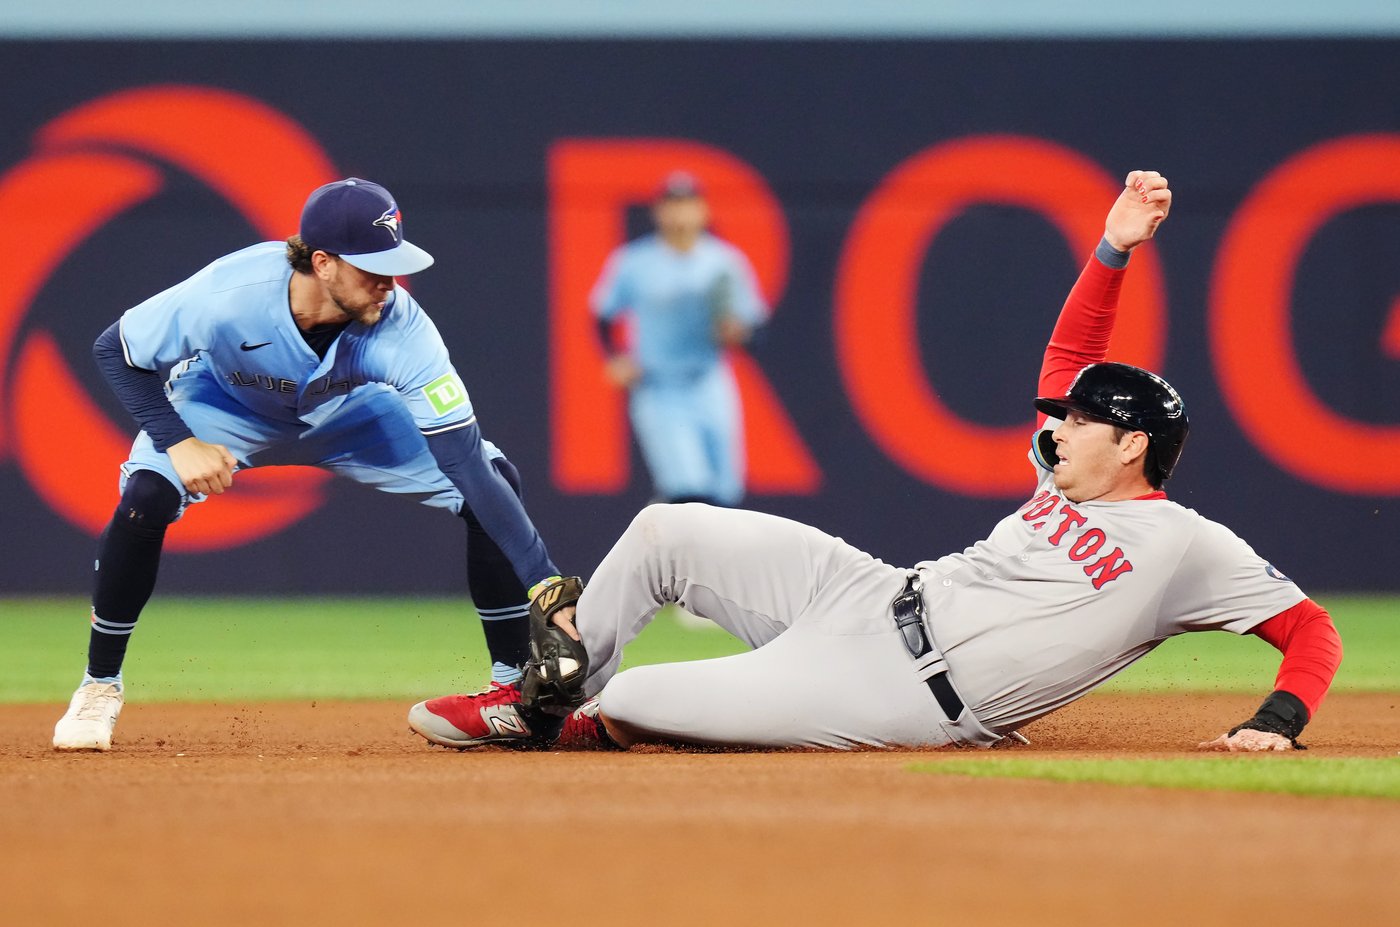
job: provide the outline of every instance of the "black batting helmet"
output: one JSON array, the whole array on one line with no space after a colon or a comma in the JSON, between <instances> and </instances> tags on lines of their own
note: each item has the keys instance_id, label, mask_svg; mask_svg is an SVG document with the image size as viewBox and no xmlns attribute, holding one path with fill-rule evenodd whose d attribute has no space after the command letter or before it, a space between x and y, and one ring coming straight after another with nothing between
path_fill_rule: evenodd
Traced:
<instances>
[{"instance_id":1,"label":"black batting helmet","mask_svg":"<svg viewBox=\"0 0 1400 927\"><path fill-rule=\"evenodd\" d=\"M1154 486L1170 477L1180 457L1189 429L1189 421L1181 397L1172 386L1159 376L1144 369L1120 363L1089 364L1077 374L1066 395L1059 397L1037 397L1034 402L1038 411L1054 418L1064 419L1070 410L1135 431L1144 432L1150 438L1145 473Z\"/></svg>"}]
</instances>

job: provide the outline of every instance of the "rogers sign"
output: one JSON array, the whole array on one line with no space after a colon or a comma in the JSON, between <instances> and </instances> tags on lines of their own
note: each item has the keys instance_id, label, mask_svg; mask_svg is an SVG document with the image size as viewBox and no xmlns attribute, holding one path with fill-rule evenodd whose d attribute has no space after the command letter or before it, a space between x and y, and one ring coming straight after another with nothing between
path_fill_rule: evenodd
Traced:
<instances>
[{"instance_id":1,"label":"rogers sign","mask_svg":"<svg viewBox=\"0 0 1400 927\"><path fill-rule=\"evenodd\" d=\"M85 239L135 205L159 194L164 184L162 162L172 163L203 181L269 239L284 238L295 228L307 192L336 177L336 170L315 140L284 115L247 97L211 88L160 86L120 92L91 101L55 118L36 133L33 155L0 176L0 215L30 217L25 223L0 226L0 245L10 257L8 275L14 298L0 307L0 458L12 460L53 511L96 537L107 523L115 504L118 467L127 456L133 434L131 422L113 423L97 408L50 334L38 326L19 333L33 301L49 276ZM321 504L326 473L307 467L241 472L237 491L212 504L193 506L165 542L173 551L206 551L236 546L274 532L306 516ZM62 411L63 433L55 433L55 411Z\"/></svg>"},{"instance_id":2,"label":"rogers sign","mask_svg":"<svg viewBox=\"0 0 1400 927\"><path fill-rule=\"evenodd\" d=\"M13 293L0 308L0 463L12 463L53 512L94 536L105 526L116 500L117 467L129 450L132 423L111 421L97 406L50 333L30 317L34 299L58 267L97 230L162 192L170 164L200 180L268 240L290 234L308 190L340 175L320 144L285 114L246 96L214 88L165 85L103 95L58 116L35 132L32 154L0 175L0 214L27 218L0 228ZM887 459L923 483L971 497L1013 497L1024 491L1025 426L991 426L957 415L942 398L918 351L920 266L939 231L962 210L981 203L1008 204L1037 211L1077 253L1087 254L1101 231L1102 210L1082 206L1112 199L1121 175L1060 143L999 133L950 139L911 155L877 180L852 218L833 273L827 324L837 367L822 374L838 384L856 423ZM1306 382L1291 335L1291 287L1303 250L1322 224L1345 209L1400 201L1400 134L1351 135L1312 144L1267 172L1235 211L1216 250L1207 307L1210 358L1221 395L1244 436L1280 469L1329 492L1400 495L1400 425L1359 422L1328 406ZM716 229L750 254L767 298L777 306L787 286L790 241L784 209L758 169L722 148L685 138L556 138L540 153L548 196L550 474L556 491L576 495L621 493L629 483L630 451L624 400L604 382L585 297L606 255L625 235L627 209L646 200L664 174L682 162L707 183ZM168 550L194 552L236 547L286 528L316 510L324 500L325 473L305 467L240 472L234 491L190 510L166 540ZM824 486L822 465L757 360L738 354L736 366L744 396L752 488L759 493L813 496ZM1150 248L1136 259L1126 287L1115 357L1156 367L1167 354L1170 281ZM1396 302L1378 339L1382 354L1400 361L1400 306ZM1028 203L1022 187L1030 175L1046 194ZM63 415L63 435L53 434L56 413Z\"/></svg>"},{"instance_id":3,"label":"rogers sign","mask_svg":"<svg viewBox=\"0 0 1400 927\"><path fill-rule=\"evenodd\" d=\"M1037 211L1062 234L1073 254L1089 254L1102 233L1103 208L1119 190L1120 178L1069 148L1037 138L999 134L954 139L923 150L892 169L865 200L847 234L835 275L831 332L841 385L861 427L890 460L923 482L971 497L1014 497L1025 491L1025 448L1031 424L996 428L959 417L943 402L919 355L917 284L922 261L938 231L961 210L975 204L1010 205ZM1213 367L1226 402L1247 438L1281 469L1322 489L1357 494L1400 494L1400 426L1357 421L1331 408L1308 386L1291 335L1291 290L1304 247L1323 224L1347 209L1400 200L1400 134L1367 134L1321 142L1289 158L1259 182L1228 224L1212 275L1207 309ZM583 308L598 267L622 238L623 210L644 200L675 163L685 163L710 188L715 229L750 254L765 294L776 304L786 277L788 229L776 199L752 168L720 149L672 140L573 139L556 142L549 156L552 288L554 476L565 491L610 492L627 485L629 452L622 400L597 374L603 361ZM819 466L756 365L744 357L736 369L744 398L751 487L759 492L808 494L821 482ZM1154 248L1136 255L1124 285L1112 357L1158 369L1167 343L1167 285ZM1400 303L1397 298L1378 342L1384 355L1400 361Z\"/></svg>"}]
</instances>

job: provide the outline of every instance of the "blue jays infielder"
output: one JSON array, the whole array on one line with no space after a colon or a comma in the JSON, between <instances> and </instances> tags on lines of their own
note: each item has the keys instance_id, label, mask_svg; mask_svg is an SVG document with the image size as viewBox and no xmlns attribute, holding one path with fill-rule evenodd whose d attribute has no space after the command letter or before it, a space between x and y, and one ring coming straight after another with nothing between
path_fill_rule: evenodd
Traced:
<instances>
[{"instance_id":1,"label":"blue jays infielder","mask_svg":"<svg viewBox=\"0 0 1400 927\"><path fill-rule=\"evenodd\" d=\"M608 375L617 385L630 389L629 409L634 431L662 502L702 501L728 506L739 504L744 492L741 407L733 373L722 352L725 347L744 343L769 312L759 293L751 265L738 249L705 231L709 213L699 185L691 175L679 171L669 176L652 207L657 232L620 247L609 258L590 298L605 348L609 351ZM626 312L634 320L633 343L628 350L613 352L611 324Z\"/></svg>"},{"instance_id":2,"label":"blue jays infielder","mask_svg":"<svg viewBox=\"0 0 1400 927\"><path fill-rule=\"evenodd\" d=\"M528 600L559 574L519 498L519 475L502 453L481 435L472 403L432 320L394 278L426 269L434 259L403 237L401 215L391 194L379 184L352 178L318 187L305 204L298 237L257 244L219 259L186 280L130 309L98 339L93 350L107 380L142 428L121 471L121 501L99 543L87 671L53 737L56 750L107 750L123 700L122 664L130 635L154 587L164 534L187 506L226 491L243 468L279 465L312 465L462 516L467 524L469 589L481 615L497 683L517 680L528 651ZM369 570L386 551L347 546L346 557L363 557Z\"/></svg>"}]
</instances>

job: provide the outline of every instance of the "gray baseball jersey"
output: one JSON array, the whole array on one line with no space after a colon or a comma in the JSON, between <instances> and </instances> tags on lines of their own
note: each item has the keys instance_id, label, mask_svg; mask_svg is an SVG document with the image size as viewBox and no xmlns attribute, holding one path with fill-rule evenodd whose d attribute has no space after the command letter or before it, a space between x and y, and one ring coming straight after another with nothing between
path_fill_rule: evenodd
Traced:
<instances>
[{"instance_id":1,"label":"gray baseball jersey","mask_svg":"<svg viewBox=\"0 0 1400 927\"><path fill-rule=\"evenodd\" d=\"M587 691L598 693L607 716L668 738L703 743L773 746L932 745L961 742L983 745L1081 696L1175 633L1217 628L1242 633L1303 600L1305 594L1229 530L1157 494L1135 501L1071 503L1059 497L1046 470L1030 500L998 524L989 537L962 552L918 564L934 651L915 662L894 622L890 606L911 575L810 526L764 514L698 505L652 506L640 513L597 570L578 607L578 625L591 659ZM711 619L757 649L721 659L638 667L615 676L623 648L668 601ZM949 718L925 680L946 670L965 707Z\"/></svg>"},{"instance_id":2,"label":"gray baseball jersey","mask_svg":"<svg viewBox=\"0 0 1400 927\"><path fill-rule=\"evenodd\" d=\"M1242 633L1305 599L1304 593L1230 530L1156 493L1140 500L1073 503L1058 496L1050 472L1045 472L1034 496L1014 514L1002 520L988 538L962 552L920 563L932 634L952 668L959 691L983 723L994 730L1011 730L1075 700L1177 633L1216 629Z\"/></svg>"}]
</instances>

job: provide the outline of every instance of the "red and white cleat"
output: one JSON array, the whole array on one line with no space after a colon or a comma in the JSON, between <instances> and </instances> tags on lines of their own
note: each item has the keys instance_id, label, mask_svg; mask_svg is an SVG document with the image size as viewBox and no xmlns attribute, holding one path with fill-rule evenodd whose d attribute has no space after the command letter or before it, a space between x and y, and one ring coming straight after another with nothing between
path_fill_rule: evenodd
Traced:
<instances>
[{"instance_id":1,"label":"red and white cleat","mask_svg":"<svg viewBox=\"0 0 1400 927\"><path fill-rule=\"evenodd\" d=\"M411 708L408 715L410 729L433 743L448 747L463 748L493 744L524 746L536 746L539 738L526 719L520 705L521 695L519 684L504 684L493 682L479 693L443 696L418 703Z\"/></svg>"},{"instance_id":2,"label":"red and white cleat","mask_svg":"<svg viewBox=\"0 0 1400 927\"><path fill-rule=\"evenodd\" d=\"M566 719L559 735L552 746L564 749L618 749L608 736L599 717L599 698L594 696L572 712Z\"/></svg>"}]
</instances>

